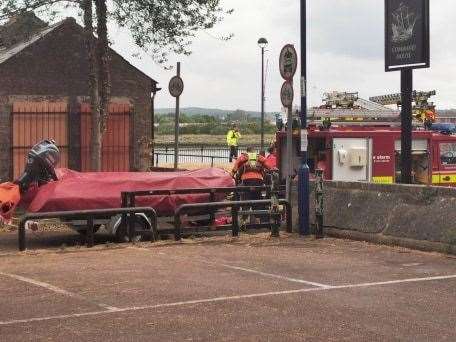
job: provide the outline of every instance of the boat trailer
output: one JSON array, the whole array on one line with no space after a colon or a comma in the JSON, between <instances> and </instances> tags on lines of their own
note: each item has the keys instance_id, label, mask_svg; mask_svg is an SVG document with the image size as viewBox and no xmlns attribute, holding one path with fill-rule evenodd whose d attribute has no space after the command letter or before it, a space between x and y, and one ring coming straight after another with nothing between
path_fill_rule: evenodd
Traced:
<instances>
[{"instance_id":1,"label":"boat trailer","mask_svg":"<svg viewBox=\"0 0 456 342\"><path fill-rule=\"evenodd\" d=\"M161 234L173 234L176 241L180 241L184 235L214 231L220 232L225 231L231 231L233 236L237 238L242 227L245 231L271 229L271 236L278 237L282 221L286 221L286 231L292 233L292 209L290 203L286 200L278 197L283 194L283 187L267 186L250 187L246 186L238 186L236 187L176 189L122 192L121 197L122 207L113 209L100 209L76 211L69 211L34 213L29 213L21 217L18 232L18 243L20 251L24 251L26 247L26 223L31 220L58 219L64 223L85 221L87 228L84 235L86 244L89 248L94 246L95 220L103 220L107 222L111 217L121 216L120 226L128 233L129 241L133 241L136 234L148 235L150 241L156 241ZM183 195L200 195L209 194L209 203L191 203L183 204L176 208L174 215L165 217L170 217L174 227L170 229L160 229L158 222L159 217L154 209L149 207L135 207L139 197ZM207 224L202 223L195 226L184 226L183 215L190 217L208 216ZM243 194L254 191L262 191L265 199L254 201L245 201L241 200ZM137 230L135 223L136 215L145 215L150 223L149 229ZM231 224L215 226L216 215L231 215ZM215 201L220 194L234 196L233 200L223 201ZM251 221L245 218L261 217L261 223ZM240 221L244 221L241 225Z\"/></svg>"}]
</instances>

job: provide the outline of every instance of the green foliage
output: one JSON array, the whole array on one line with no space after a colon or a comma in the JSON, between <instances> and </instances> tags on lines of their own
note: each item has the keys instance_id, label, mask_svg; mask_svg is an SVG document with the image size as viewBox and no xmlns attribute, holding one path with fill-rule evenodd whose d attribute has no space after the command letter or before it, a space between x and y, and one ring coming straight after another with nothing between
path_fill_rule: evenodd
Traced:
<instances>
[{"instance_id":1,"label":"green foliage","mask_svg":"<svg viewBox=\"0 0 456 342\"><path fill-rule=\"evenodd\" d=\"M201 30L211 29L227 15L232 13L232 10L224 10L220 4L220 0L113 0L107 2L109 17L117 22L119 26L127 28L137 46L149 53L156 62L165 63L168 59L168 54L173 53L187 55L191 53L190 45L197 32ZM41 14L51 21L66 8L70 7L80 9L83 0L0 0L0 21L10 18L15 15L30 11ZM225 40L231 39L232 35L219 38Z\"/></svg>"},{"instance_id":2,"label":"green foliage","mask_svg":"<svg viewBox=\"0 0 456 342\"><path fill-rule=\"evenodd\" d=\"M188 115L184 113L180 113L180 134L196 134L219 135L225 135L230 128L233 121L237 121L242 134L261 134L261 119L259 118L253 117L240 110L236 110L233 115L229 115L223 120L218 117L205 114L195 115ZM174 113L155 115L155 122L159 124L159 128L155 128L158 135L166 135L174 133ZM274 134L276 130L276 126L266 121L265 124L265 133ZM233 120L236 119L243 119L241 120Z\"/></svg>"}]
</instances>

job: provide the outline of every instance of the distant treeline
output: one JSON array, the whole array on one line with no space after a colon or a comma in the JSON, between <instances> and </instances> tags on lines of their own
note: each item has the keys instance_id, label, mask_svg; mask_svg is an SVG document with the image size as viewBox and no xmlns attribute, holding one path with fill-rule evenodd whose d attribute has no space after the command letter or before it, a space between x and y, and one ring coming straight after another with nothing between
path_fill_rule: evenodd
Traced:
<instances>
[{"instance_id":1,"label":"distant treeline","mask_svg":"<svg viewBox=\"0 0 456 342\"><path fill-rule=\"evenodd\" d=\"M188 115L185 113L181 113L179 121L181 125L184 124L180 129L180 134L199 134L222 135L228 131L233 123L236 123L239 127L242 134L261 134L261 118L254 117L241 110L236 110L236 111L224 117L213 116L205 114L197 115ZM159 125L155 129L156 134L163 135L172 134L174 131L174 116L173 112L168 114L160 114L155 116L155 123ZM274 133L276 129L274 124L267 120L265 120L265 133Z\"/></svg>"}]
</instances>

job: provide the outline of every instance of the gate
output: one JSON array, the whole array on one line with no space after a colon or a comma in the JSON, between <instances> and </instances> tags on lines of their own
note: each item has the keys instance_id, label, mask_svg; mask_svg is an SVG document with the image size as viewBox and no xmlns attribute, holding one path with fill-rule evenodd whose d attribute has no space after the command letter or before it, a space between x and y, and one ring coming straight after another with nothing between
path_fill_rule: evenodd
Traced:
<instances>
[{"instance_id":1,"label":"gate","mask_svg":"<svg viewBox=\"0 0 456 342\"><path fill-rule=\"evenodd\" d=\"M12 117L12 159L13 179L17 179L22 173L24 169L26 161L26 156L30 149L38 142L44 139L52 138L56 141L61 153L61 157L59 167L68 167L68 104L65 102L14 102L11 115Z\"/></svg>"},{"instance_id":2,"label":"gate","mask_svg":"<svg viewBox=\"0 0 456 342\"><path fill-rule=\"evenodd\" d=\"M117 172L130 171L130 159L131 155L130 150L130 128L131 108L130 104L123 104L111 103L109 106L109 116L107 124L107 130L103 136L102 151L102 171ZM91 129L91 110L89 104L85 103L81 105L81 171L90 171L90 151Z\"/></svg>"}]
</instances>

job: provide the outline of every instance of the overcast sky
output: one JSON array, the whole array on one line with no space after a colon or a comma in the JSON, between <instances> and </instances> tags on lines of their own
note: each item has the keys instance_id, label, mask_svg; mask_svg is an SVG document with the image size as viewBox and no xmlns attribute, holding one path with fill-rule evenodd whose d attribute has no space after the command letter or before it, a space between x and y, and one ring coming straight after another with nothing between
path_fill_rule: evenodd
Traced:
<instances>
[{"instance_id":1,"label":"overcast sky","mask_svg":"<svg viewBox=\"0 0 456 342\"><path fill-rule=\"evenodd\" d=\"M224 0L225 7L235 9L234 13L215 29L208 32L201 32L196 38L193 45L193 54L189 57L171 56L170 63L181 61L185 90L181 100L182 105L229 109L260 110L261 54L256 40L263 36L270 42L267 50L268 70L266 82L266 111L279 111L281 107L279 93L282 82L278 68L278 57L282 46L287 43L293 43L299 51L299 0ZM309 62L308 71L310 104L320 104L323 92L334 90L345 91L358 91L363 98L400 91L400 73L384 73L384 0L308 0L309 42ZM415 70L415 90L437 90L438 95L434 100L440 108L456 107L456 0L432 0L431 5L431 68L427 70ZM167 90L168 81L176 71L166 71L145 55L140 59L132 57L133 45L125 33L113 27L111 31L115 49L136 66L158 81L163 88L156 98L156 107L172 107L174 102ZM226 43L212 37L234 32L234 38ZM296 77L295 86L299 94L299 83Z\"/></svg>"}]
</instances>

